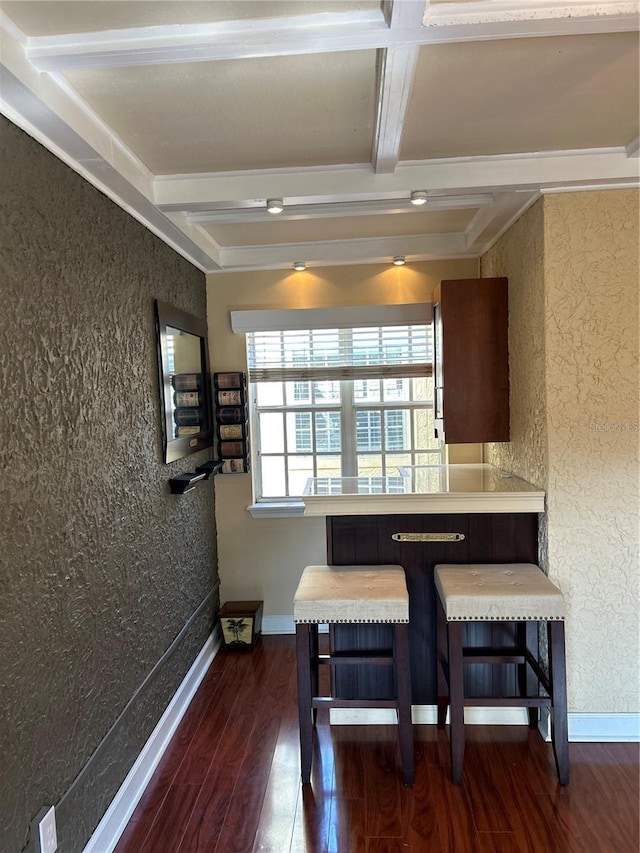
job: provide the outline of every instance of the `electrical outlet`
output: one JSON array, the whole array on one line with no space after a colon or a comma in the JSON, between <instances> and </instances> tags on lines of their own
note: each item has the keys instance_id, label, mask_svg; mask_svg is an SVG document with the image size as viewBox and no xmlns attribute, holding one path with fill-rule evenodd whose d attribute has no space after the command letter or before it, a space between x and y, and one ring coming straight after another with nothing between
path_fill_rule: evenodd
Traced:
<instances>
[{"instance_id":1,"label":"electrical outlet","mask_svg":"<svg viewBox=\"0 0 640 853\"><path fill-rule=\"evenodd\" d=\"M55 806L50 806L42 809L38 814L32 824L35 843L35 853L54 853L57 849L57 835L55 813Z\"/></svg>"}]
</instances>

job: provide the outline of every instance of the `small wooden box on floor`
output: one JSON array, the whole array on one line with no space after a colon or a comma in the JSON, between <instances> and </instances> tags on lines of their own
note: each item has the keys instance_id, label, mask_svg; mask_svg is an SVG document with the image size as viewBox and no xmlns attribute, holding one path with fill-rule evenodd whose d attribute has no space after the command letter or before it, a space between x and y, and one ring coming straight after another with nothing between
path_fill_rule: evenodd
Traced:
<instances>
[{"instance_id":1,"label":"small wooden box on floor","mask_svg":"<svg viewBox=\"0 0 640 853\"><path fill-rule=\"evenodd\" d=\"M219 616L222 632L223 648L229 650L244 650L253 647L259 636L261 631L263 608L263 601L259 600L235 601L226 602L219 611Z\"/></svg>"}]
</instances>

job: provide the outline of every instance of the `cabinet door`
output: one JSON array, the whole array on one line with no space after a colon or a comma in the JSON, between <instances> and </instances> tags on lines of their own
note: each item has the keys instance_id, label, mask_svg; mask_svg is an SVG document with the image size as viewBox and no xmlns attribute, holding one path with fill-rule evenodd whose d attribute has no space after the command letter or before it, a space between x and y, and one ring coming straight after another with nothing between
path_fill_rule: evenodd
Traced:
<instances>
[{"instance_id":1,"label":"cabinet door","mask_svg":"<svg viewBox=\"0 0 640 853\"><path fill-rule=\"evenodd\" d=\"M442 422L444 414L443 409L443 374L442 351L443 344L442 325L442 317L440 308L440 304L436 302L433 307L433 372L434 394L434 420L436 423L436 437L438 437L438 429L442 430L443 426Z\"/></svg>"},{"instance_id":2,"label":"cabinet door","mask_svg":"<svg viewBox=\"0 0 640 853\"><path fill-rule=\"evenodd\" d=\"M441 384L437 394L439 411L435 414L437 436L447 443L509 441L508 319L508 282L506 278L443 280L436 290L434 298L434 369L435 385Z\"/></svg>"}]
</instances>

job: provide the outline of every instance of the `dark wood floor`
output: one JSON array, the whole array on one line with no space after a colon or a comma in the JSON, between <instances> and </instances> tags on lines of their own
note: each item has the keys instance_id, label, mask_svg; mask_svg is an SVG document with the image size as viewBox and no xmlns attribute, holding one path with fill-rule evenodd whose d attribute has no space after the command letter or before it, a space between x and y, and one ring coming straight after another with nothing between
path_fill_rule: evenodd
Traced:
<instances>
[{"instance_id":1,"label":"dark wood floor","mask_svg":"<svg viewBox=\"0 0 640 853\"><path fill-rule=\"evenodd\" d=\"M320 713L311 786L300 787L294 644L293 636L264 636L252 652L219 652L208 672L117 847L115 853L309 853L322 850L328 853L529 853L638 853L639 793L637 744L570 744L572 783L566 790L557 786L550 745L526 727L469 726L463 786L450 784L447 735L432 726L415 726L416 782L410 790L401 783L394 726L330 726Z\"/></svg>"}]
</instances>

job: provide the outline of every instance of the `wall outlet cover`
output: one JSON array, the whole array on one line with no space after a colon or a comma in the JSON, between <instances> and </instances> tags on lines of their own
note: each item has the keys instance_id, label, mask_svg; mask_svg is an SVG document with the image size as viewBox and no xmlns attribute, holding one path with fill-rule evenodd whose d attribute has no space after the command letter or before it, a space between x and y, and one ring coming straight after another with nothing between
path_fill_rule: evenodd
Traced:
<instances>
[{"instance_id":1,"label":"wall outlet cover","mask_svg":"<svg viewBox=\"0 0 640 853\"><path fill-rule=\"evenodd\" d=\"M54 853L57 849L57 832L54 806L47 806L40 811L32 823L32 834L35 844L35 853Z\"/></svg>"}]
</instances>

